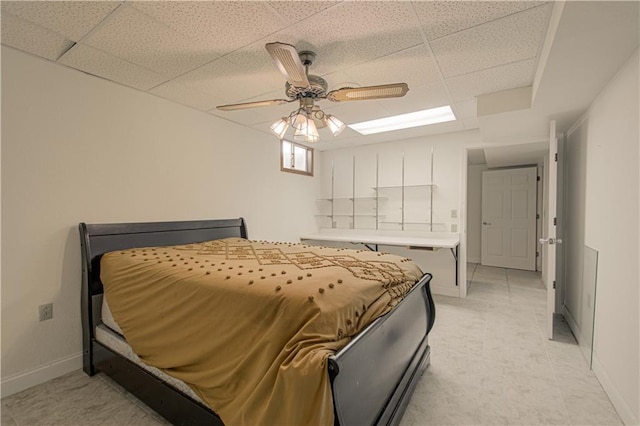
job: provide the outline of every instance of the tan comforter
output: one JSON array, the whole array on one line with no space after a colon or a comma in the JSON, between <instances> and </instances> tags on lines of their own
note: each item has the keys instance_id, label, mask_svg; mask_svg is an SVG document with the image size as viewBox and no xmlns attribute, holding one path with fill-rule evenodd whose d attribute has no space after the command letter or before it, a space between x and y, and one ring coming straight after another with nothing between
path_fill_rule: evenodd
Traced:
<instances>
[{"instance_id":1,"label":"tan comforter","mask_svg":"<svg viewBox=\"0 0 640 426\"><path fill-rule=\"evenodd\" d=\"M319 247L296 244L260 242L232 238L189 245L125 250L104 255L101 262L101 278L114 317L132 348L143 361L185 382L217 412L226 425L333 425L333 409L330 384L326 368L327 357L345 345L349 339L374 319L390 310L420 278L422 273L415 264L402 257L374 252Z\"/></svg>"}]
</instances>

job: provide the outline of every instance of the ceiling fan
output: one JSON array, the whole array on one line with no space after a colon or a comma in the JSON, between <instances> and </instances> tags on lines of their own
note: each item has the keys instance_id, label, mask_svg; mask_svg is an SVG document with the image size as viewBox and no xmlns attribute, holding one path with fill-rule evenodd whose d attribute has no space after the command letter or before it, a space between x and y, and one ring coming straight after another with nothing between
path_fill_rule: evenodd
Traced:
<instances>
[{"instance_id":1,"label":"ceiling fan","mask_svg":"<svg viewBox=\"0 0 640 426\"><path fill-rule=\"evenodd\" d=\"M335 137L344 130L345 124L334 116L324 113L315 102L326 99L333 102L353 101L402 97L409 91L407 83L399 83L361 87L344 87L329 91L327 82L321 77L307 73L316 57L315 53L311 51L302 51L298 53L294 45L283 43L275 42L264 45L276 63L280 71L287 80L285 87L285 93L288 99L274 99L217 106L218 110L229 111L274 105L281 105L298 101L300 106L287 117L283 117L271 126L271 131L282 140L289 126L294 127L294 139L309 142L317 142L319 138L318 129L327 126Z\"/></svg>"}]
</instances>

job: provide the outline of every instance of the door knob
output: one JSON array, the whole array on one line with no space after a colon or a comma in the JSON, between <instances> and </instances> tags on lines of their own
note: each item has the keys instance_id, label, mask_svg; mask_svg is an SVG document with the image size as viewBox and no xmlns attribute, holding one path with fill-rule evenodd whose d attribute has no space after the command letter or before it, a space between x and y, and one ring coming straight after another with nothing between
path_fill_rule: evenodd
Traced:
<instances>
[{"instance_id":1,"label":"door knob","mask_svg":"<svg viewBox=\"0 0 640 426\"><path fill-rule=\"evenodd\" d=\"M562 239L558 238L541 238L540 240L539 238L539 243L542 244L548 243L550 245L558 244L562 244Z\"/></svg>"}]
</instances>

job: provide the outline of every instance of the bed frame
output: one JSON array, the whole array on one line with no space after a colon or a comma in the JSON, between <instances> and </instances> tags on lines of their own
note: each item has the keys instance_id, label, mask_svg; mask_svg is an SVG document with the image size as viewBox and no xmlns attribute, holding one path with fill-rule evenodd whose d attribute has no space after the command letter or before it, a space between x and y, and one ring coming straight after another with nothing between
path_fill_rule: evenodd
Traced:
<instances>
[{"instance_id":1,"label":"bed frame","mask_svg":"<svg viewBox=\"0 0 640 426\"><path fill-rule=\"evenodd\" d=\"M327 365L332 387L336 425L393 425L398 424L422 373L429 363L430 351L427 337L435 318L435 309L429 287L431 276L426 273L420 281L392 311L375 320L335 355L330 356ZM220 220L116 224L79 224L82 253L82 292L83 370L91 376L101 371L175 425L223 425L222 421L211 409L164 382L96 340L95 327L101 324L101 309L103 289L100 279L100 260L103 253L129 248L183 244L232 237L248 238L244 218Z\"/></svg>"}]
</instances>

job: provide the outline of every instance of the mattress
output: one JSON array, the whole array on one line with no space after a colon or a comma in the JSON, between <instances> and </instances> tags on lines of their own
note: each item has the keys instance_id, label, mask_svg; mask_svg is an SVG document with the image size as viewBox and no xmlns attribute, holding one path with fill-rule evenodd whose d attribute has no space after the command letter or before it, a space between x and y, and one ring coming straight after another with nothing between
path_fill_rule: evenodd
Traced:
<instances>
[{"instance_id":1,"label":"mattress","mask_svg":"<svg viewBox=\"0 0 640 426\"><path fill-rule=\"evenodd\" d=\"M145 364L134 352L122 335L122 331L113 318L105 298L103 298L102 311L102 316L103 324L97 326L95 332L96 340L142 368L162 381L170 384L175 388L199 402L205 404L191 388L182 381L168 375L155 367Z\"/></svg>"}]
</instances>

